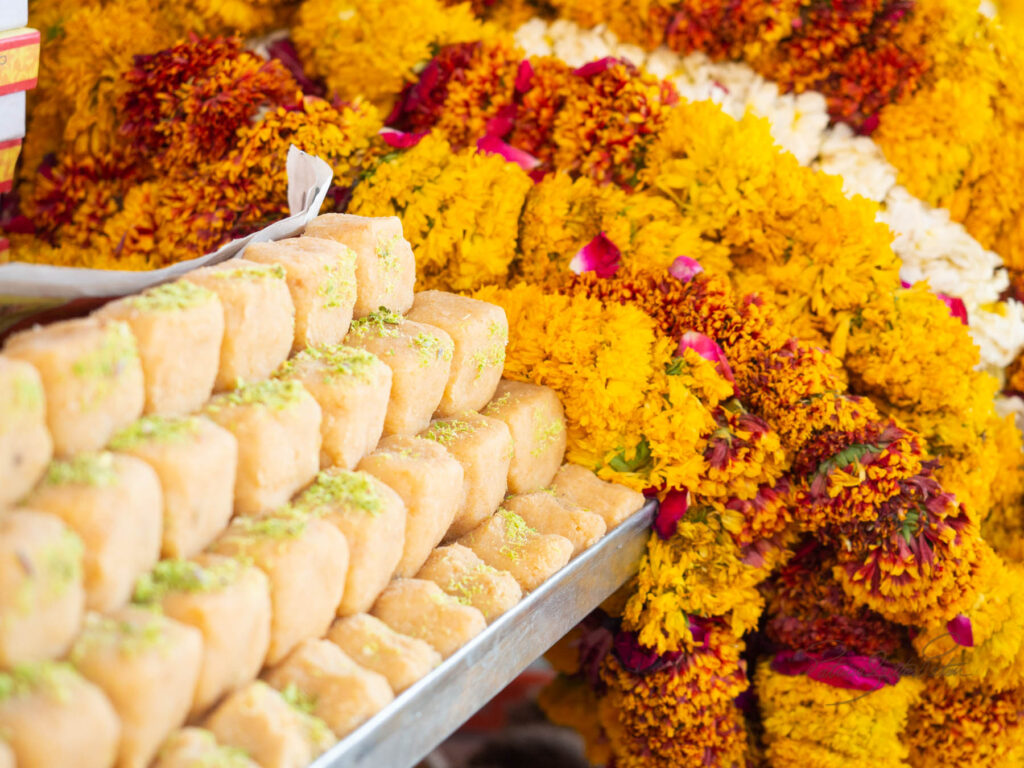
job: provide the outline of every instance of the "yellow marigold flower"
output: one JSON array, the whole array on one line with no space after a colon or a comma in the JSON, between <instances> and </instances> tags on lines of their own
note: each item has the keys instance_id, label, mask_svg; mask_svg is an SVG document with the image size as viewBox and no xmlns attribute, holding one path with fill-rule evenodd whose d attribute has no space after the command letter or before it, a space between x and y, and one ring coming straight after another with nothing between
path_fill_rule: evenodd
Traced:
<instances>
[{"instance_id":1,"label":"yellow marigold flower","mask_svg":"<svg viewBox=\"0 0 1024 768\"><path fill-rule=\"evenodd\" d=\"M479 152L474 147L455 153L443 138L430 134L409 150L379 164L372 176L356 186L349 209L353 213L371 216L395 215L401 218L405 235L416 251L418 276L424 287L471 291L483 285L505 281L516 250L517 223L526 194L532 183L521 167L498 156Z\"/></svg>"},{"instance_id":2,"label":"yellow marigold flower","mask_svg":"<svg viewBox=\"0 0 1024 768\"><path fill-rule=\"evenodd\" d=\"M689 517L679 522L676 534L666 541L657 536L651 537L636 580L636 591L627 603L623 616L623 627L638 632L640 643L661 653L689 648L693 642L687 613L708 617L727 614L733 633L740 635L756 626L765 601L756 587L770 571L745 564L741 551L712 508L696 512L707 517L704 522L689 521Z\"/></svg>"},{"instance_id":3,"label":"yellow marigold flower","mask_svg":"<svg viewBox=\"0 0 1024 768\"><path fill-rule=\"evenodd\" d=\"M1024 764L1024 687L996 692L975 682L954 687L946 684L944 677L929 677L924 680L925 686L922 695L910 710L904 741L910 748L910 764L917 768L944 768L948 766L969 765L973 768L997 768Z\"/></svg>"},{"instance_id":4,"label":"yellow marigold flower","mask_svg":"<svg viewBox=\"0 0 1024 768\"><path fill-rule=\"evenodd\" d=\"M469 4L446 7L437 0L305 0L298 12L292 35L303 61L312 73L324 77L331 92L347 100L362 95L384 110L388 110L404 85L415 80L417 72L429 61L438 46L481 39L485 27L474 18Z\"/></svg>"},{"instance_id":5,"label":"yellow marigold flower","mask_svg":"<svg viewBox=\"0 0 1024 768\"><path fill-rule=\"evenodd\" d=\"M755 683L761 709L767 757L773 768L907 768L908 747L900 739L910 708L920 695L923 684L915 678L903 677L897 683L870 692L836 687L799 675L789 675L774 671L769 661L758 665Z\"/></svg>"}]
</instances>

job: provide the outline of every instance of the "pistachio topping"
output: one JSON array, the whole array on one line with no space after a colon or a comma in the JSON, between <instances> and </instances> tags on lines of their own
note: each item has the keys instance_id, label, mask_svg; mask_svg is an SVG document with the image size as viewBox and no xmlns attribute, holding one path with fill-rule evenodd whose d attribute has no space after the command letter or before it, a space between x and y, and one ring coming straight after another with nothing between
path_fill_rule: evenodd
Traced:
<instances>
[{"instance_id":1,"label":"pistachio topping","mask_svg":"<svg viewBox=\"0 0 1024 768\"><path fill-rule=\"evenodd\" d=\"M399 327L404 321L402 315L382 305L378 310L365 317L353 321L351 325L351 332L361 337L371 334L381 338L386 337L393 338L399 336Z\"/></svg>"},{"instance_id":2,"label":"pistachio topping","mask_svg":"<svg viewBox=\"0 0 1024 768\"><path fill-rule=\"evenodd\" d=\"M132 602L142 605L152 605L160 603L171 592L205 592L217 590L236 581L242 569L242 564L235 559L227 558L211 566L205 567L195 562L179 559L167 559L159 561L150 572L142 575L136 583Z\"/></svg>"},{"instance_id":3,"label":"pistachio topping","mask_svg":"<svg viewBox=\"0 0 1024 768\"><path fill-rule=\"evenodd\" d=\"M134 309L145 312L153 312L170 311L184 309L212 300L216 295L207 288L185 280L179 280L153 287L139 294L126 298L127 304Z\"/></svg>"},{"instance_id":4,"label":"pistachio topping","mask_svg":"<svg viewBox=\"0 0 1024 768\"><path fill-rule=\"evenodd\" d=\"M250 384L241 382L235 390L215 396L207 406L207 410L214 412L228 406L261 405L277 410L282 410L299 402L305 390L299 381L288 379L271 379Z\"/></svg>"},{"instance_id":5,"label":"pistachio topping","mask_svg":"<svg viewBox=\"0 0 1024 768\"><path fill-rule=\"evenodd\" d=\"M114 435L110 442L110 448L116 451L127 451L143 443L154 442L159 443L184 442L197 434L200 425L199 418L192 416L168 416L150 415L142 417Z\"/></svg>"},{"instance_id":6,"label":"pistachio topping","mask_svg":"<svg viewBox=\"0 0 1024 768\"><path fill-rule=\"evenodd\" d=\"M476 425L465 421L455 420L438 420L431 424L422 436L446 446L450 446L459 438L465 435L473 433L476 429Z\"/></svg>"},{"instance_id":7,"label":"pistachio topping","mask_svg":"<svg viewBox=\"0 0 1024 768\"><path fill-rule=\"evenodd\" d=\"M439 337L422 331L410 340L410 344L417 350L421 367L426 367L439 360L451 360L453 355L452 347L444 344Z\"/></svg>"},{"instance_id":8,"label":"pistachio topping","mask_svg":"<svg viewBox=\"0 0 1024 768\"><path fill-rule=\"evenodd\" d=\"M513 560L518 560L521 555L521 549L531 536L536 535L536 530L530 527L520 515L504 507L500 507L498 513L502 519L504 531L504 544L500 550L501 554Z\"/></svg>"},{"instance_id":9,"label":"pistachio topping","mask_svg":"<svg viewBox=\"0 0 1024 768\"><path fill-rule=\"evenodd\" d=\"M8 671L0 672L0 702L39 691L52 695L62 701L67 699L66 683L79 677L73 667L65 662L45 661L18 664Z\"/></svg>"},{"instance_id":10,"label":"pistachio topping","mask_svg":"<svg viewBox=\"0 0 1024 768\"><path fill-rule=\"evenodd\" d=\"M107 452L97 452L95 453L80 453L67 460L54 460L49 466L43 480L44 485L86 485L96 487L111 486L117 482L118 476L114 463L114 454Z\"/></svg>"},{"instance_id":11,"label":"pistachio topping","mask_svg":"<svg viewBox=\"0 0 1024 768\"><path fill-rule=\"evenodd\" d=\"M304 363L315 361L320 364L320 369L328 381L338 377L354 377L366 382L370 381L370 371L377 362L377 358L371 353L365 350L339 344L326 346L309 347L301 351L291 359L282 364L275 374L276 378L287 378L293 376L298 368Z\"/></svg>"},{"instance_id":12,"label":"pistachio topping","mask_svg":"<svg viewBox=\"0 0 1024 768\"><path fill-rule=\"evenodd\" d=\"M229 279L233 278L246 279L262 279L266 278L285 279L286 275L286 269L281 264L253 264L231 269L220 269L212 271L211 275L219 279Z\"/></svg>"},{"instance_id":13,"label":"pistachio topping","mask_svg":"<svg viewBox=\"0 0 1024 768\"><path fill-rule=\"evenodd\" d=\"M295 504L297 508L304 511L315 511L320 508L341 503L375 515L382 510L382 502L378 491L367 474L340 469L333 469L319 472L313 484L302 493Z\"/></svg>"}]
</instances>

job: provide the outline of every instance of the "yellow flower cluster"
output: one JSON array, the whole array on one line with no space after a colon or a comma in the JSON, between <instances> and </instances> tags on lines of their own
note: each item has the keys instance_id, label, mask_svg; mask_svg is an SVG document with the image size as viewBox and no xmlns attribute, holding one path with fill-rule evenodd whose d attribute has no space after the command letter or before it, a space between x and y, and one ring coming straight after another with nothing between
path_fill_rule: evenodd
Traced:
<instances>
[{"instance_id":1,"label":"yellow flower cluster","mask_svg":"<svg viewBox=\"0 0 1024 768\"><path fill-rule=\"evenodd\" d=\"M911 709L903 740L910 746L910 764L916 768L943 768L962 765L974 768L1001 768L1008 766L1024 765L1024 687L997 692L970 683L954 687L948 686L943 677L929 677L924 680L925 686L920 698Z\"/></svg>"},{"instance_id":2,"label":"yellow flower cluster","mask_svg":"<svg viewBox=\"0 0 1024 768\"><path fill-rule=\"evenodd\" d=\"M726 272L729 264L726 250L718 244L702 238L700 229L686 219L676 206L667 198L645 193L630 194L613 185L599 185L587 177L573 179L566 172L549 174L529 191L520 221L520 273L528 281L542 283L567 272L569 261L580 249L602 232L620 249L624 261L634 268L662 272L681 254L696 259L709 271Z\"/></svg>"},{"instance_id":3,"label":"yellow flower cluster","mask_svg":"<svg viewBox=\"0 0 1024 768\"><path fill-rule=\"evenodd\" d=\"M436 0L305 0L298 12L291 34L309 72L324 78L332 95L348 100L361 95L387 111L405 84L415 81L417 73L431 58L438 46L480 39L484 28L474 17L468 3L448 7Z\"/></svg>"},{"instance_id":4,"label":"yellow flower cluster","mask_svg":"<svg viewBox=\"0 0 1024 768\"><path fill-rule=\"evenodd\" d=\"M737 637L756 627L765 601L756 586L767 577L769 570L745 564L740 549L712 511L703 522L680 521L675 535L667 541L655 536L651 537L637 577L635 591L627 603L623 615L624 627L638 632L640 643L661 653L691 647L693 642L687 614L706 616L728 615L731 629Z\"/></svg>"},{"instance_id":5,"label":"yellow flower cluster","mask_svg":"<svg viewBox=\"0 0 1024 768\"><path fill-rule=\"evenodd\" d=\"M755 683L762 713L767 757L772 768L907 768L908 746L901 741L901 733L906 723L909 711L924 686L918 679L903 677L896 683L871 692L834 687L802 675L791 676L774 671L767 661L758 666Z\"/></svg>"},{"instance_id":6,"label":"yellow flower cluster","mask_svg":"<svg viewBox=\"0 0 1024 768\"><path fill-rule=\"evenodd\" d=\"M656 335L653 321L638 309L579 296L551 295L535 285L521 284L511 288L483 287L474 296L504 307L510 327L505 376L548 386L559 393L565 408L568 425L567 460L596 469L601 475L641 490L650 486L683 487L694 484L704 470L703 446L706 435L716 427L707 409L686 385L686 379L666 372L673 362L674 346ZM707 368L698 370L714 376Z\"/></svg>"},{"instance_id":7,"label":"yellow flower cluster","mask_svg":"<svg viewBox=\"0 0 1024 768\"><path fill-rule=\"evenodd\" d=\"M467 290L507 280L509 266L516 254L517 221L527 192L531 185L530 179L519 166L494 155L477 152L473 147L455 153L444 139L432 134L410 149L394 156L385 156L371 176L356 187L349 209L354 214L374 216L394 215L401 218L404 232L416 252L419 279L425 287Z\"/></svg>"}]
</instances>

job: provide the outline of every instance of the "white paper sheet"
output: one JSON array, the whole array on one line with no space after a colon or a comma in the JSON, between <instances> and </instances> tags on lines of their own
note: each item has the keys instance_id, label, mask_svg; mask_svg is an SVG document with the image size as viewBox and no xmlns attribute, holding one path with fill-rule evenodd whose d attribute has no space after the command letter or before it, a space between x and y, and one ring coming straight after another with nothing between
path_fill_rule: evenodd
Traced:
<instances>
[{"instance_id":1,"label":"white paper sheet","mask_svg":"<svg viewBox=\"0 0 1024 768\"><path fill-rule=\"evenodd\" d=\"M161 269L143 272L65 267L17 262L0 265L0 332L42 310L49 310L76 299L95 298L111 298L138 292L154 285L174 279L191 270L238 257L249 243L277 240L301 234L308 222L317 215L329 189L333 176L332 169L325 161L291 146L287 158L289 217L247 236L228 243L215 252Z\"/></svg>"}]
</instances>

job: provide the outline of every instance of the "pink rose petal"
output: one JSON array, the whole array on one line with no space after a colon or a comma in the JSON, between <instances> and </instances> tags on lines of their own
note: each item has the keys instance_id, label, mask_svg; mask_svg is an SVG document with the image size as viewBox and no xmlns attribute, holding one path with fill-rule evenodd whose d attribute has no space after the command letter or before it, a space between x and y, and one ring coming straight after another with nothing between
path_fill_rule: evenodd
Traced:
<instances>
[{"instance_id":1,"label":"pink rose petal","mask_svg":"<svg viewBox=\"0 0 1024 768\"><path fill-rule=\"evenodd\" d=\"M574 70L574 74L580 77L587 78L604 72L613 66L622 63L620 59L613 57L606 57L599 60L593 61L581 66Z\"/></svg>"},{"instance_id":2,"label":"pink rose petal","mask_svg":"<svg viewBox=\"0 0 1024 768\"><path fill-rule=\"evenodd\" d=\"M970 648L974 647L973 632L971 621L967 616L960 614L947 623L947 629L954 642L961 646Z\"/></svg>"},{"instance_id":3,"label":"pink rose petal","mask_svg":"<svg viewBox=\"0 0 1024 768\"><path fill-rule=\"evenodd\" d=\"M518 164L525 171L531 171L540 165L540 161L525 151L515 148L493 135L487 135L477 141L477 149L482 152L499 155L507 161Z\"/></svg>"},{"instance_id":4,"label":"pink rose petal","mask_svg":"<svg viewBox=\"0 0 1024 768\"><path fill-rule=\"evenodd\" d=\"M715 363L719 373L730 382L734 382L734 378L726 356L718 344L707 336L695 331L688 331L681 336L678 348L678 354L682 355L684 350L688 348L693 349L702 357L707 360Z\"/></svg>"},{"instance_id":5,"label":"pink rose petal","mask_svg":"<svg viewBox=\"0 0 1024 768\"><path fill-rule=\"evenodd\" d=\"M408 133L389 128L380 128L378 134L385 143L392 147L400 149L407 149L415 146L426 136L428 132L422 132Z\"/></svg>"},{"instance_id":6,"label":"pink rose petal","mask_svg":"<svg viewBox=\"0 0 1024 768\"><path fill-rule=\"evenodd\" d=\"M900 679L899 670L880 659L873 657L849 654L839 648L825 653L812 653L801 651L779 651L771 662L772 670L788 675L805 675L814 680L838 688L867 691L875 691L889 685L895 685Z\"/></svg>"},{"instance_id":7,"label":"pink rose petal","mask_svg":"<svg viewBox=\"0 0 1024 768\"><path fill-rule=\"evenodd\" d=\"M941 293L936 293L937 297L946 304L950 311L951 316L960 320L965 325L969 325L968 316L965 304L961 299ZM901 280L901 287L905 289L912 287L911 283Z\"/></svg>"},{"instance_id":8,"label":"pink rose petal","mask_svg":"<svg viewBox=\"0 0 1024 768\"><path fill-rule=\"evenodd\" d=\"M668 492L659 507L653 526L654 530L661 539L666 540L670 539L676 532L678 522L687 514L689 499L687 491L678 491L674 490Z\"/></svg>"},{"instance_id":9,"label":"pink rose petal","mask_svg":"<svg viewBox=\"0 0 1024 768\"><path fill-rule=\"evenodd\" d=\"M621 266L621 252L617 246L602 232L580 249L571 261L569 267L575 273L593 272L600 278L605 278L613 276Z\"/></svg>"},{"instance_id":10,"label":"pink rose petal","mask_svg":"<svg viewBox=\"0 0 1024 768\"><path fill-rule=\"evenodd\" d=\"M534 72L532 65L529 60L523 60L519 65L514 84L515 91L518 93L525 93L531 89Z\"/></svg>"},{"instance_id":11,"label":"pink rose petal","mask_svg":"<svg viewBox=\"0 0 1024 768\"><path fill-rule=\"evenodd\" d=\"M685 256L679 256L673 262L668 271L674 277L684 282L688 282L696 276L704 271L700 263L693 259Z\"/></svg>"}]
</instances>

